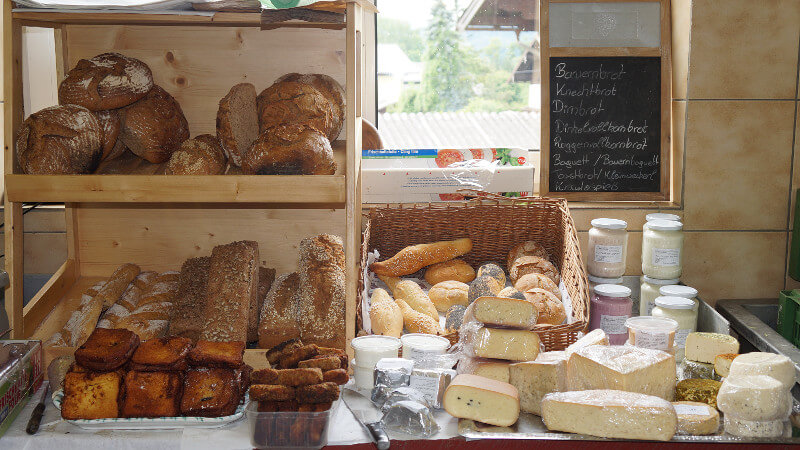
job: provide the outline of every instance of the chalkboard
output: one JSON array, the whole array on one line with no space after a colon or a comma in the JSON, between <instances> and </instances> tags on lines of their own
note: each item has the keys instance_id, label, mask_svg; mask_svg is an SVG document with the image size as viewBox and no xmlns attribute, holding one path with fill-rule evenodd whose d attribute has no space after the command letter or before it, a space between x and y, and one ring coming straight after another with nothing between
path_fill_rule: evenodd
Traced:
<instances>
[{"instance_id":1,"label":"chalkboard","mask_svg":"<svg viewBox=\"0 0 800 450\"><path fill-rule=\"evenodd\" d=\"M662 70L660 57L554 57L549 58L549 152L548 159L549 191L555 193L650 192L659 193L662 189Z\"/></svg>"}]
</instances>

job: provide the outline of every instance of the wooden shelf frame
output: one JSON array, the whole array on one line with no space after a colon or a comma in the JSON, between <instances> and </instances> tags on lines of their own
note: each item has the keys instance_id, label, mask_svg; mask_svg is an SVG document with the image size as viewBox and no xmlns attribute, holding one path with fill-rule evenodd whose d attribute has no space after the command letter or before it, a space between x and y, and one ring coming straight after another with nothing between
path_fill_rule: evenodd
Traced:
<instances>
[{"instance_id":1,"label":"wooden shelf frame","mask_svg":"<svg viewBox=\"0 0 800 450\"><path fill-rule=\"evenodd\" d=\"M361 232L361 141L362 97L365 71L363 28L364 13L376 10L362 0L342 0L347 11L343 30L304 30L287 24L288 31L275 30L263 31L256 23L258 13L218 13L212 16L113 14L99 16L95 14L12 11L11 0L3 0L2 18L3 40L3 98L5 186L5 258L10 280L5 297L12 338L41 337L44 331L61 327L75 304L63 304L67 296L86 281L109 275L120 262L136 262L146 270L178 270L184 258L210 253L212 246L244 238L260 242L262 261L282 272L296 270L297 248L302 237L328 232L342 236L346 260L346 334L348 342L355 336L355 308ZM252 176L78 175L70 176L24 175L15 170L14 139L23 119L22 30L24 26L49 27L55 30L58 80L63 76L85 48L71 48L68 37L100 30L114 38L110 42L137 56L134 45L123 40L133 34L132 42L160 49L158 40L147 41L149 32L171 33L175 39L190 43L197 33L224 33L241 46L234 53L216 38L198 44L198 51L219 52L231 61L249 64L244 78L262 88L277 77L276 72L299 71L298 66L320 57L319 53L303 56L303 61L282 69L283 59L253 61L241 55L254 49L247 47L247 38L254 33L292 33L300 41L296 54L333 44L340 48L304 71L324 72L329 65L345 66L339 77L345 88L347 105L344 130L336 154L340 169L333 176ZM67 259L29 303L23 306L23 202L65 202ZM192 116L193 110L181 101L191 128L209 132L209 125ZM321 43L319 38L306 38L304 33L339 33L334 43ZM183 62L188 54L167 52L164 64L169 67L173 60ZM180 75L168 74L177 86L191 89L193 80L181 79ZM229 79L230 67L220 67ZM221 95L215 91L214 110Z\"/></svg>"}]
</instances>

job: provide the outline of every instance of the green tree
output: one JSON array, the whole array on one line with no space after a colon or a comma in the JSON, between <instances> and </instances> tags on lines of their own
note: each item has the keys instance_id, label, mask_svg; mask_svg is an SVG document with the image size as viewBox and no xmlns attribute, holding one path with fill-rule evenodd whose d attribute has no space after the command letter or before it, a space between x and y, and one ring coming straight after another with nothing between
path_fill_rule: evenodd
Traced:
<instances>
[{"instance_id":1,"label":"green tree","mask_svg":"<svg viewBox=\"0 0 800 450\"><path fill-rule=\"evenodd\" d=\"M387 112L394 113L407 112L421 112L420 97L420 89L416 87L406 87L402 92L397 102L387 108Z\"/></svg>"},{"instance_id":2,"label":"green tree","mask_svg":"<svg viewBox=\"0 0 800 450\"><path fill-rule=\"evenodd\" d=\"M397 44L406 54L412 61L421 61L422 56L425 49L425 40L421 29L413 29L410 24L401 20L387 18L383 18L378 15L378 42L382 44Z\"/></svg>"}]
</instances>

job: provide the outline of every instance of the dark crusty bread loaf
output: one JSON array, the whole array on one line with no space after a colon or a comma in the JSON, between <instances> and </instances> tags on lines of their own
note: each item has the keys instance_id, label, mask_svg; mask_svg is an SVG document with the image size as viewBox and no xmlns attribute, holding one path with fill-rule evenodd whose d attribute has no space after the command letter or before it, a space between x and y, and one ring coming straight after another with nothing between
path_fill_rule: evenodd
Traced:
<instances>
[{"instance_id":1,"label":"dark crusty bread loaf","mask_svg":"<svg viewBox=\"0 0 800 450\"><path fill-rule=\"evenodd\" d=\"M75 105L60 105L43 109L30 115L21 125L16 142L17 157L24 174L81 174L92 173L97 167L102 157L102 131L101 126L95 115L85 108Z\"/></svg>"},{"instance_id":2,"label":"dark crusty bread loaf","mask_svg":"<svg viewBox=\"0 0 800 450\"><path fill-rule=\"evenodd\" d=\"M307 125L301 124L288 124L276 126L261 134L253 146L244 157L242 167L245 174L269 175L333 175L337 170L329 140L319 131Z\"/></svg>"},{"instance_id":3,"label":"dark crusty bread loaf","mask_svg":"<svg viewBox=\"0 0 800 450\"><path fill-rule=\"evenodd\" d=\"M275 269L271 268L259 267L258 290L255 303L251 303L248 315L248 333L247 342L253 342L258 340L258 333L260 317L264 301L272 286L276 273Z\"/></svg>"},{"instance_id":4,"label":"dark crusty bread loaf","mask_svg":"<svg viewBox=\"0 0 800 450\"><path fill-rule=\"evenodd\" d=\"M102 134L102 153L101 160L107 159L112 153L117 142L119 134L121 130L121 122L118 110L103 110L95 112L95 114L101 126Z\"/></svg>"},{"instance_id":5,"label":"dark crusty bread loaf","mask_svg":"<svg viewBox=\"0 0 800 450\"><path fill-rule=\"evenodd\" d=\"M345 258L342 239L333 235L323 234L301 240L299 260L300 289L297 291L302 341L306 344L315 344L326 347L345 348L345 298L346 294L345 277Z\"/></svg>"},{"instance_id":6,"label":"dark crusty bread loaf","mask_svg":"<svg viewBox=\"0 0 800 450\"><path fill-rule=\"evenodd\" d=\"M346 112L345 107L345 93L340 84L330 76L322 74L308 74L290 73L279 78L276 82L290 81L308 84L320 91L332 105L331 116L332 126L327 136L331 141L335 140L339 135L343 126Z\"/></svg>"},{"instance_id":7,"label":"dark crusty bread loaf","mask_svg":"<svg viewBox=\"0 0 800 450\"><path fill-rule=\"evenodd\" d=\"M215 175L224 173L227 165L227 161L224 153L216 137L209 134L204 134L187 140L182 143L179 149L172 153L166 167L166 174L181 175Z\"/></svg>"},{"instance_id":8,"label":"dark crusty bread loaf","mask_svg":"<svg viewBox=\"0 0 800 450\"><path fill-rule=\"evenodd\" d=\"M123 109L121 113L122 123L122 128L119 139L134 153L152 163L161 163L167 161L172 153L179 148L181 143L190 137L188 123L179 104L172 96L159 86L154 86L144 98Z\"/></svg>"},{"instance_id":9,"label":"dark crusty bread loaf","mask_svg":"<svg viewBox=\"0 0 800 450\"><path fill-rule=\"evenodd\" d=\"M151 70L145 63L139 60L116 53L104 53L87 60L82 58L59 85L58 95L60 104L74 104L82 106L94 111L122 108L135 102L143 97L150 91L154 84Z\"/></svg>"},{"instance_id":10,"label":"dark crusty bread loaf","mask_svg":"<svg viewBox=\"0 0 800 450\"><path fill-rule=\"evenodd\" d=\"M262 306L258 328L258 334L259 348L272 348L286 341L300 337L300 330L298 324L299 307L297 302L299 299L296 295L300 287L300 278L298 273L283 274L277 277Z\"/></svg>"},{"instance_id":11,"label":"dark crusty bread loaf","mask_svg":"<svg viewBox=\"0 0 800 450\"><path fill-rule=\"evenodd\" d=\"M316 88L309 84L290 81L283 81L275 83L261 92L257 98L260 130L262 132L278 125L285 124L306 124L320 131L326 136L330 136L336 126L333 119L333 113L334 107L328 99Z\"/></svg>"},{"instance_id":12,"label":"dark crusty bread loaf","mask_svg":"<svg viewBox=\"0 0 800 450\"><path fill-rule=\"evenodd\" d=\"M253 241L239 241L217 246L212 250L204 313L205 323L200 339L210 341L237 341L246 342L247 337L249 308L258 292L258 279L259 257L258 243Z\"/></svg>"},{"instance_id":13,"label":"dark crusty bread loaf","mask_svg":"<svg viewBox=\"0 0 800 450\"><path fill-rule=\"evenodd\" d=\"M251 83L242 83L233 86L227 95L220 100L216 121L216 133L228 159L236 166L241 166L243 157L258 137L259 133L258 110L256 104L256 89Z\"/></svg>"},{"instance_id":14,"label":"dark crusty bread loaf","mask_svg":"<svg viewBox=\"0 0 800 450\"><path fill-rule=\"evenodd\" d=\"M178 289L175 298L173 314L169 326L168 335L190 338L194 343L198 340L202 332L205 319L203 315L205 309L206 289L211 259L210 257L189 258L183 263L178 284Z\"/></svg>"}]
</instances>

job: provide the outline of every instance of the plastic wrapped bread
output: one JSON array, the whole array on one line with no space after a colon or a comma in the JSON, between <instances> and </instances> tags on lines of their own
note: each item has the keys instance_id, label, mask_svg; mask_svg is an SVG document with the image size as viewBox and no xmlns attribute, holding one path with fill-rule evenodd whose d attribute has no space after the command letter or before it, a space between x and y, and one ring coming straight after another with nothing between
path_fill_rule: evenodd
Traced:
<instances>
[{"instance_id":1,"label":"plastic wrapped bread","mask_svg":"<svg viewBox=\"0 0 800 450\"><path fill-rule=\"evenodd\" d=\"M546 357L531 361L512 364L509 369L509 381L519 392L521 410L532 414L541 415L541 404L545 395L555 392L562 392L568 390L566 371L566 360L562 358L550 358Z\"/></svg>"},{"instance_id":2,"label":"plastic wrapped bread","mask_svg":"<svg viewBox=\"0 0 800 450\"><path fill-rule=\"evenodd\" d=\"M629 346L616 346L590 345L576 351L569 356L567 366L568 386L572 390L611 389L633 392L660 397L671 402L674 398L676 379L676 368L674 356L662 351Z\"/></svg>"},{"instance_id":3,"label":"plastic wrapped bread","mask_svg":"<svg viewBox=\"0 0 800 450\"><path fill-rule=\"evenodd\" d=\"M545 395L542 404L542 420L549 430L591 435L599 437L610 438L652 440L666 441L672 438L677 428L677 415L671 403L658 397L637 393L614 390L586 390L582 391L558 392Z\"/></svg>"},{"instance_id":4,"label":"plastic wrapped bread","mask_svg":"<svg viewBox=\"0 0 800 450\"><path fill-rule=\"evenodd\" d=\"M763 375L752 375L750 376L728 376L722 384L717 395L717 408L726 415L740 419L754 421L768 421L785 420L790 416L792 405L792 398L790 393L781 382L769 376Z\"/></svg>"},{"instance_id":5,"label":"plastic wrapped bread","mask_svg":"<svg viewBox=\"0 0 800 450\"><path fill-rule=\"evenodd\" d=\"M787 390L791 389L795 383L795 368L790 359L786 356L772 353L762 352L753 352L739 355L731 362L728 376L733 377L745 375L766 375L771 377L782 383Z\"/></svg>"},{"instance_id":6,"label":"plastic wrapped bread","mask_svg":"<svg viewBox=\"0 0 800 450\"><path fill-rule=\"evenodd\" d=\"M735 436L744 437L770 438L783 437L791 437L792 433L792 428L791 424L788 420L784 421L780 420L774 421L752 421L739 419L726 415L724 417L724 431Z\"/></svg>"},{"instance_id":7,"label":"plastic wrapped bread","mask_svg":"<svg viewBox=\"0 0 800 450\"><path fill-rule=\"evenodd\" d=\"M461 374L463 373L476 375L507 383L509 382L509 367L511 363L507 361L501 360L481 358L462 357L458 363L458 373Z\"/></svg>"},{"instance_id":8,"label":"plastic wrapped bread","mask_svg":"<svg viewBox=\"0 0 800 450\"><path fill-rule=\"evenodd\" d=\"M473 357L499 359L514 361L534 361L542 349L542 345L537 333L526 330L491 328L481 326L475 321L461 327L460 334L460 342L466 355Z\"/></svg>"}]
</instances>

